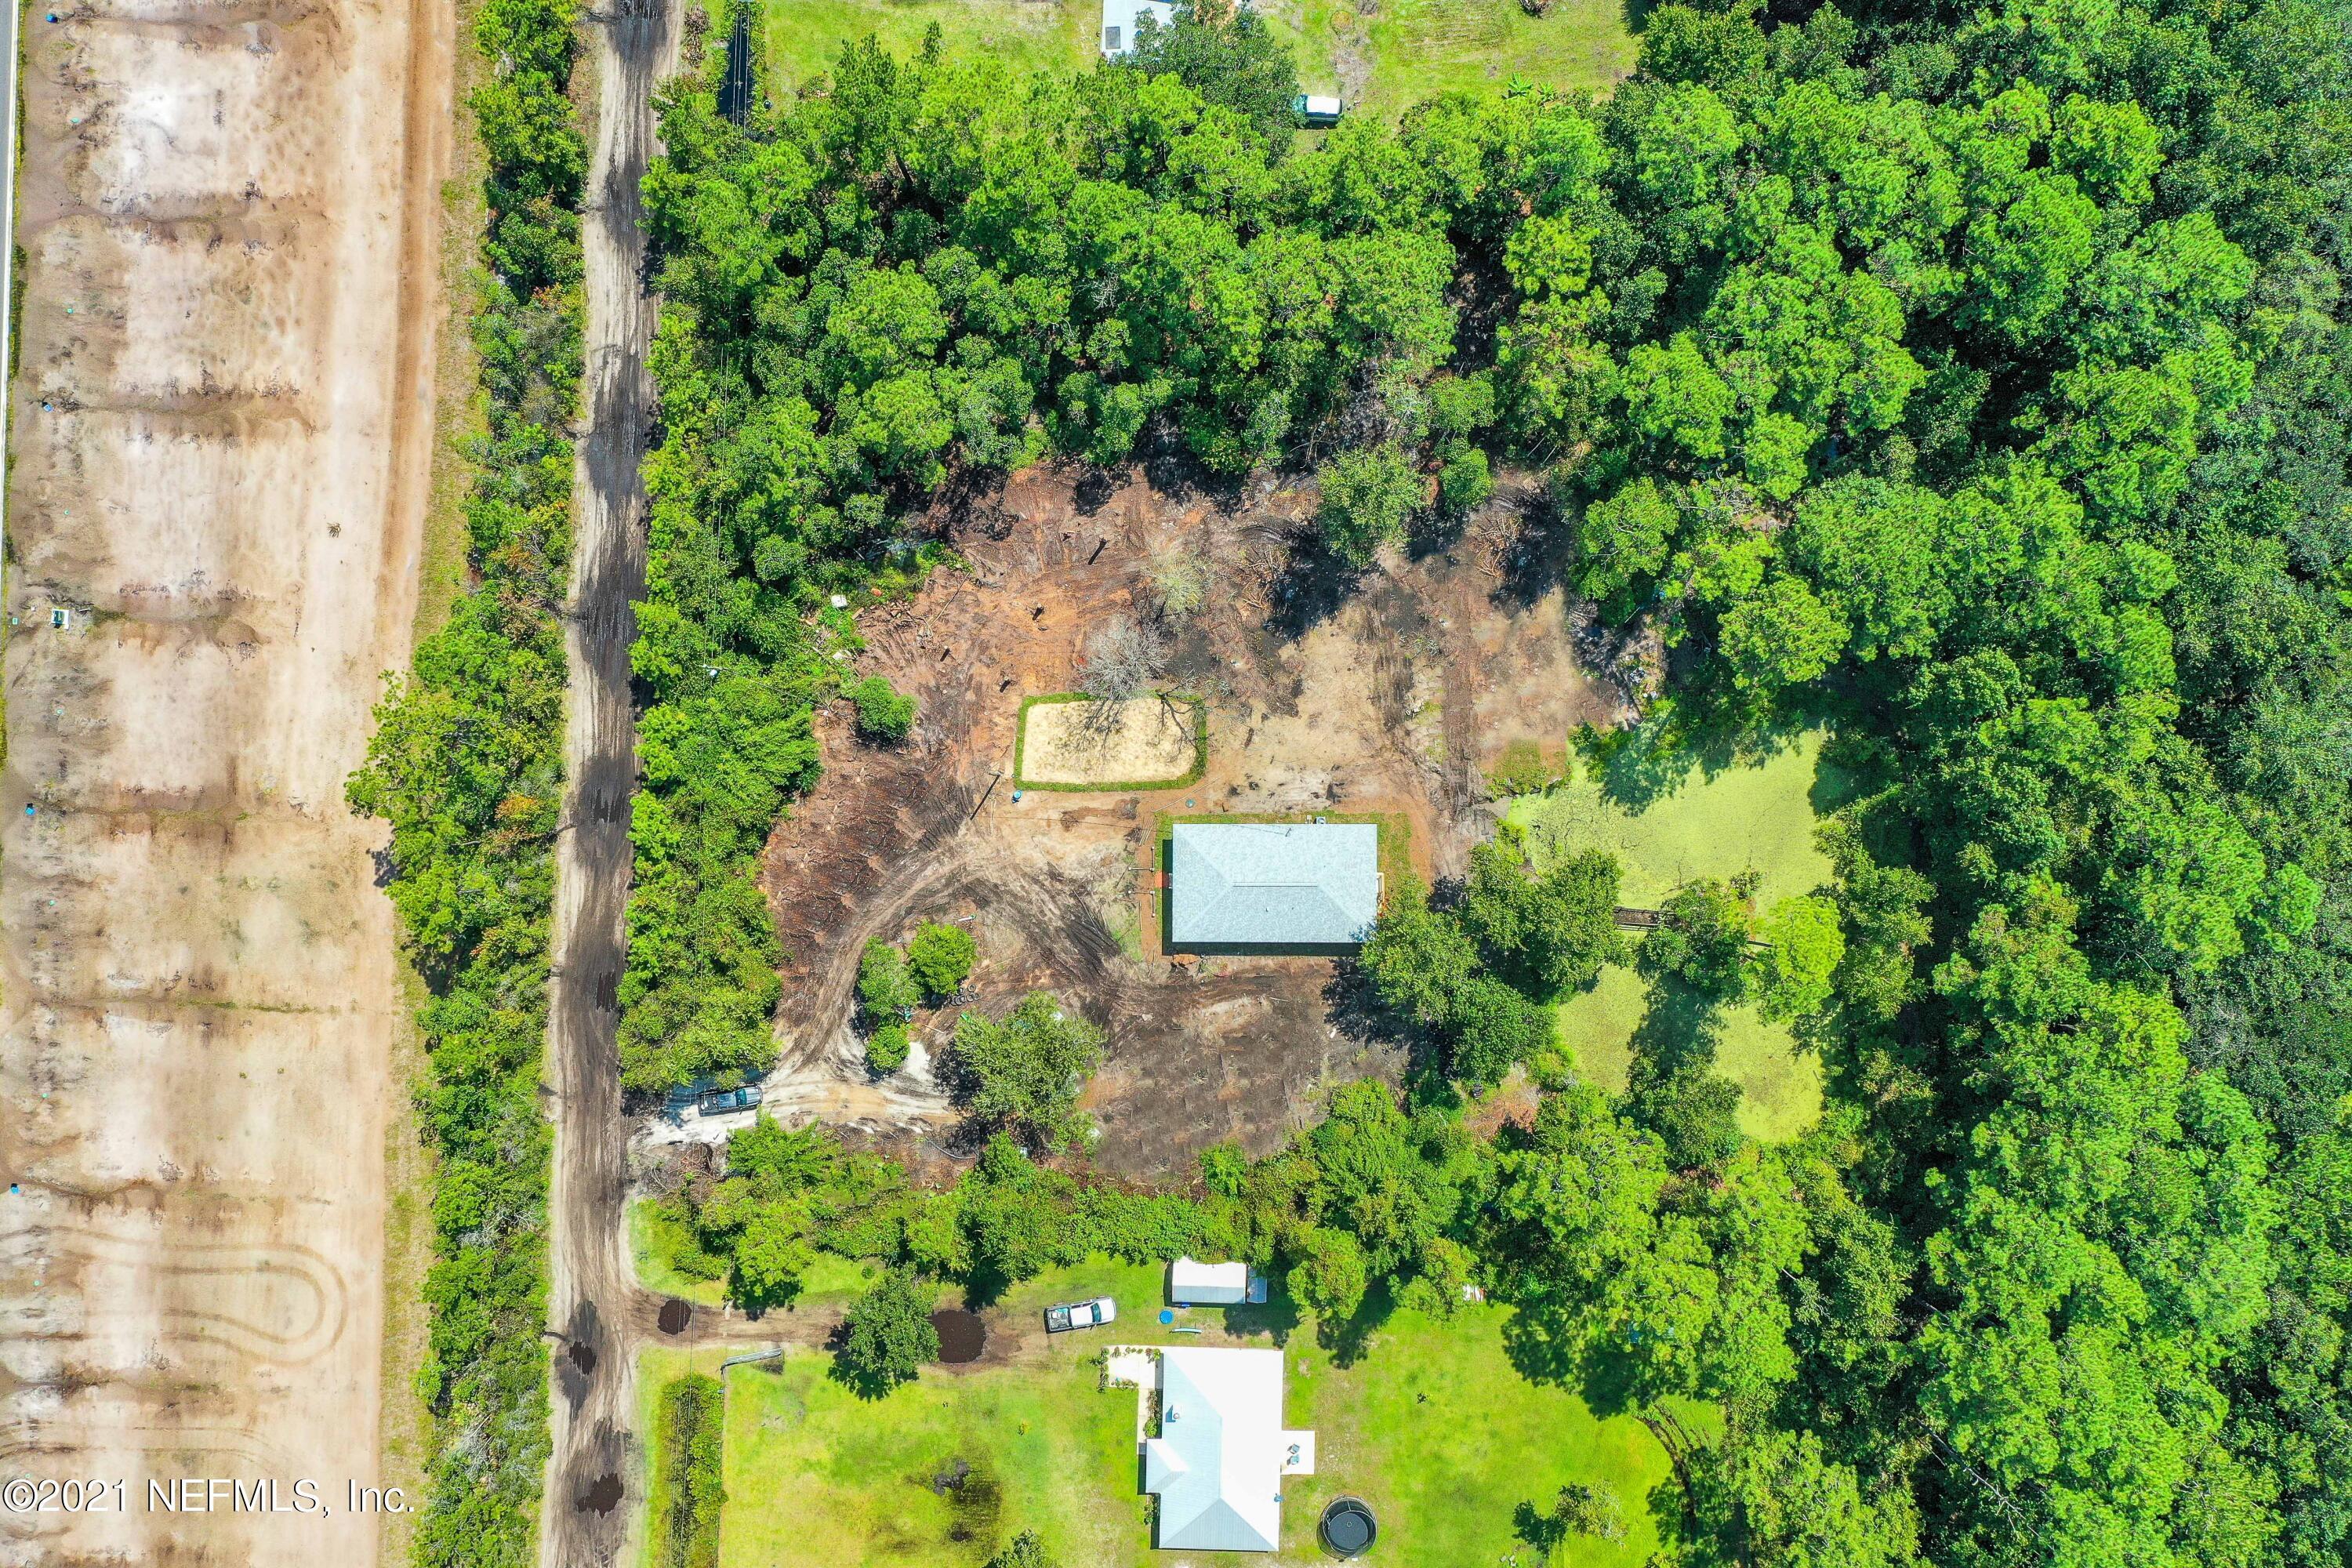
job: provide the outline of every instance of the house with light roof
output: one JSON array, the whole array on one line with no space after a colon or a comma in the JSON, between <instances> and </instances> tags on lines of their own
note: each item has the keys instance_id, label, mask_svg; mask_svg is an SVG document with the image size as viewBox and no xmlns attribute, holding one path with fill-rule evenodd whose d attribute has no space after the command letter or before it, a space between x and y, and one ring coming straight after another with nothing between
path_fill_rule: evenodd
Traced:
<instances>
[{"instance_id":1,"label":"house with light roof","mask_svg":"<svg viewBox=\"0 0 2352 1568\"><path fill-rule=\"evenodd\" d=\"M1144 1491L1159 1499L1156 1545L1162 1550L1270 1552L1279 1550L1285 1477L1315 1473L1315 1433L1283 1426L1284 1358L1280 1350L1172 1348L1127 1351L1118 1360L1155 1363L1148 1382L1139 1364L1125 1378L1157 1394L1159 1435L1141 1436Z\"/></svg>"},{"instance_id":2,"label":"house with light roof","mask_svg":"<svg viewBox=\"0 0 2352 1568\"><path fill-rule=\"evenodd\" d=\"M1169 951L1202 953L1342 954L1353 952L1367 938L1378 916L1383 891L1377 825L1333 823L1177 823L1171 829L1169 860Z\"/></svg>"}]
</instances>

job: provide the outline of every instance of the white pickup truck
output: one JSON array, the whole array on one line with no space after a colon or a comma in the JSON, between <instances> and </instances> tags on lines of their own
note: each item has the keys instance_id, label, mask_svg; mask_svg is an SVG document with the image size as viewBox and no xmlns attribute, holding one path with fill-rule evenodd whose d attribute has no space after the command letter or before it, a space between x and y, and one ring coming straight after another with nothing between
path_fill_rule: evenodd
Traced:
<instances>
[{"instance_id":1,"label":"white pickup truck","mask_svg":"<svg viewBox=\"0 0 2352 1568\"><path fill-rule=\"evenodd\" d=\"M1060 1332L1101 1326L1116 1320L1116 1307L1113 1299L1106 1297L1085 1301L1050 1307L1044 1313L1048 1332Z\"/></svg>"}]
</instances>

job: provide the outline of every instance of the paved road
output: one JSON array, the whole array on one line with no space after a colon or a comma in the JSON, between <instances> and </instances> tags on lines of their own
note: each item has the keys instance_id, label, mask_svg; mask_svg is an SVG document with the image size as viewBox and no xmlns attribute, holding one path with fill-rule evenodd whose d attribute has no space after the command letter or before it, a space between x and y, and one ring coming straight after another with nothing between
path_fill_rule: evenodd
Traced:
<instances>
[{"instance_id":1,"label":"paved road","mask_svg":"<svg viewBox=\"0 0 2352 1568\"><path fill-rule=\"evenodd\" d=\"M586 430L577 451L574 554L568 631L567 829L559 841L548 1063L557 1128L551 1205L551 1326L556 1338L551 1457L542 1513L541 1560L545 1568L586 1568L616 1563L639 1498L631 1316L644 1311L627 1258L616 1006L631 862L628 823L635 754L628 653L645 570L645 496L640 472L653 395L646 361L656 313L642 285L646 250L639 185L655 146L654 84L676 59L675 0L619 0L591 16L600 98L583 228L586 292Z\"/></svg>"}]
</instances>

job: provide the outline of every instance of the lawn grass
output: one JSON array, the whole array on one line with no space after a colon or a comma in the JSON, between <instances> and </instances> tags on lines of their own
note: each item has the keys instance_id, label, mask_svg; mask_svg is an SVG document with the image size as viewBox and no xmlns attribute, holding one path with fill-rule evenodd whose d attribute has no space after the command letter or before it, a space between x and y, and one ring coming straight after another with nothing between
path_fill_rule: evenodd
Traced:
<instances>
[{"instance_id":1,"label":"lawn grass","mask_svg":"<svg viewBox=\"0 0 2352 1568\"><path fill-rule=\"evenodd\" d=\"M1018 1530L1035 1529L1061 1563L1127 1568L1171 1560L1150 1550L1146 1499L1139 1494L1133 1391L1100 1391L1096 1356L1108 1344L1224 1342L1222 1312L1188 1310L1171 1326L1156 1321L1165 1269L1098 1258L1016 1286L1003 1306L1024 1318L1052 1301L1112 1294L1123 1315L1110 1330L1030 1342L1013 1361L958 1373L935 1368L879 1401L862 1401L829 1378L827 1357L814 1351L730 1373L723 1562L730 1568L812 1568L840 1563L974 1568ZM1313 1535L1322 1504L1342 1491L1367 1498L1382 1521L1380 1561L1407 1568L1449 1568L1529 1554L1514 1535L1513 1510L1523 1500L1543 1507L1567 1480L1610 1486L1623 1501L1631 1528L1622 1543L1579 1542L1575 1561L1600 1568L1634 1568L1657 1544L1647 1500L1670 1473L1664 1452L1636 1419L1596 1417L1572 1391L1530 1384L1514 1371L1502 1342L1507 1309L1480 1307L1447 1321L1401 1312L1376 1331L1362 1359L1342 1368L1304 1331L1287 1336L1287 1420L1318 1430L1318 1476L1291 1480L1284 1509L1284 1551L1262 1561L1294 1565L1324 1561ZM961 1489L935 1484L961 1464L971 1468ZM1173 1331L1192 1325L1212 1331L1198 1339Z\"/></svg>"},{"instance_id":2,"label":"lawn grass","mask_svg":"<svg viewBox=\"0 0 2352 1568\"><path fill-rule=\"evenodd\" d=\"M1613 799L1594 768L1580 759L1574 777L1545 794L1514 800L1506 820L1524 829L1536 864L1595 844L1618 855L1623 875L1621 897L1629 907L1654 907L1681 882L1753 871L1759 879L1754 901L1760 910L1828 882L1833 868L1813 840L1817 805L1836 801L1845 786L1834 769L1820 763L1821 733L1806 731L1769 758L1691 779L1638 809ZM1739 1125L1750 1135L1769 1142L1794 1137L1818 1120L1822 1097L1819 1058L1801 1053L1788 1026L1766 1022L1751 1005L1740 1005L1719 1016L1717 1068L1742 1089ZM1629 968L1611 967L1592 989L1568 999L1559 1009L1559 1027L1581 1072L1603 1089L1622 1093L1632 1062L1633 1038L1647 1012L1646 987Z\"/></svg>"},{"instance_id":3,"label":"lawn grass","mask_svg":"<svg viewBox=\"0 0 2352 1568\"><path fill-rule=\"evenodd\" d=\"M1292 46L1302 86L1307 91L1339 91L1349 56L1370 62L1369 83L1350 102L1393 119L1413 104L1452 89L1500 89L1516 77L1545 86L1604 92L1632 70L1637 46L1622 0L1559 0L1546 17L1532 16L1515 0L1381 0L1370 16L1363 16L1354 0L1270 0L1261 11Z\"/></svg>"},{"instance_id":4,"label":"lawn grass","mask_svg":"<svg viewBox=\"0 0 2352 1568\"><path fill-rule=\"evenodd\" d=\"M1529 16L1516 0L1383 0L1370 17L1360 13L1357 0L1266 0L1259 8L1274 33L1290 46L1303 91L1346 94L1352 106L1393 120L1416 102L1455 88L1499 89L1516 77L1547 86L1604 92L1631 70L1636 47L1623 0L1559 0L1546 17ZM770 0L762 14L763 48L772 90L784 95L833 65L843 45L872 35L903 58L918 50L927 26L938 21L950 58L993 58L1017 76L1038 69L1066 74L1092 69L1098 58L1100 0ZM1350 77L1365 80L1361 92L1346 89Z\"/></svg>"},{"instance_id":5,"label":"lawn grass","mask_svg":"<svg viewBox=\"0 0 2352 1568\"><path fill-rule=\"evenodd\" d=\"M1100 5L1070 0L769 0L762 11L762 49L772 90L784 96L813 77L832 68L844 45L872 36L902 59L917 53L928 26L937 21L950 58L992 58L1017 77L1039 70L1069 75L1090 68L1097 54L1095 44Z\"/></svg>"},{"instance_id":6,"label":"lawn grass","mask_svg":"<svg viewBox=\"0 0 2352 1568\"><path fill-rule=\"evenodd\" d=\"M725 1297L724 1280L698 1280L678 1271L672 1260L688 1241L682 1225L661 1215L654 1199L639 1198L628 1204L629 1239L637 1279L648 1290L712 1307L723 1304Z\"/></svg>"},{"instance_id":7,"label":"lawn grass","mask_svg":"<svg viewBox=\"0 0 2352 1568\"><path fill-rule=\"evenodd\" d=\"M1843 784L1821 764L1822 733L1808 730L1792 738L1776 753L1757 763L1728 766L1708 776L1692 776L1668 794L1636 809L1612 798L1590 762L1578 757L1573 777L1541 795L1517 797L1507 819L1522 828L1539 865L1557 855L1596 845L1616 853L1623 870L1621 899L1631 907L1654 907L1677 886L1692 879L1752 871L1759 877L1755 900L1760 909L1822 885L1832 877L1831 862L1814 842L1816 789L1833 798Z\"/></svg>"}]
</instances>

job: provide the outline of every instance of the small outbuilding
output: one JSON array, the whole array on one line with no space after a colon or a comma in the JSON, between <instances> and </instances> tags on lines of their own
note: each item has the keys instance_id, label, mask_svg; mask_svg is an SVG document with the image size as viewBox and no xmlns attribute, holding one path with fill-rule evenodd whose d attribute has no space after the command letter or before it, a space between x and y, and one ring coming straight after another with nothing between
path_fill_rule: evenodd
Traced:
<instances>
[{"instance_id":1,"label":"small outbuilding","mask_svg":"<svg viewBox=\"0 0 2352 1568\"><path fill-rule=\"evenodd\" d=\"M1105 58L1118 58L1132 51L1135 45L1136 29L1142 16L1151 16L1159 27L1165 28L1174 26L1174 6L1171 0L1104 0L1099 37L1100 52Z\"/></svg>"},{"instance_id":2,"label":"small outbuilding","mask_svg":"<svg viewBox=\"0 0 2352 1568\"><path fill-rule=\"evenodd\" d=\"M1263 1303L1266 1298L1266 1281L1242 1262L1203 1263L1186 1257L1175 1259L1170 1269L1169 1300L1174 1306L1206 1305L1213 1306Z\"/></svg>"},{"instance_id":3,"label":"small outbuilding","mask_svg":"<svg viewBox=\"0 0 2352 1568\"><path fill-rule=\"evenodd\" d=\"M1312 129L1321 129L1335 126L1341 117L1343 107L1341 100L1336 96L1300 94L1293 98L1293 110L1302 127Z\"/></svg>"},{"instance_id":4,"label":"small outbuilding","mask_svg":"<svg viewBox=\"0 0 2352 1568\"><path fill-rule=\"evenodd\" d=\"M1213 953L1347 953L1360 946L1378 918L1382 890L1376 824L1282 824L1216 823L1178 824L1171 829L1168 946L1171 951Z\"/></svg>"}]
</instances>

